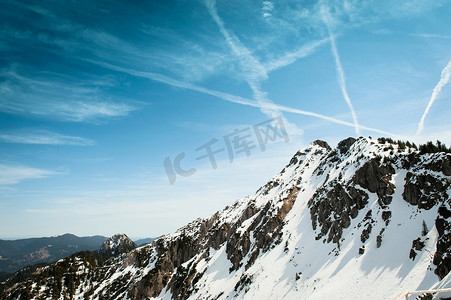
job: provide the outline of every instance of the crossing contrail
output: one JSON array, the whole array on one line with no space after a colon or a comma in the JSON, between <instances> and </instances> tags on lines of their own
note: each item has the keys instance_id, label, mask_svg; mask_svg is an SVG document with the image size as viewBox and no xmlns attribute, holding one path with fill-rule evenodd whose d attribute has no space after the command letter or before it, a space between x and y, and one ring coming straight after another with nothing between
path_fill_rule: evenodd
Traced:
<instances>
[{"instance_id":1,"label":"crossing contrail","mask_svg":"<svg viewBox=\"0 0 451 300\"><path fill-rule=\"evenodd\" d=\"M417 134L417 136L421 134L424 128L424 122L426 117L429 112L430 109L437 97L443 87L444 86L449 82L451 74L451 60L450 60L445 68L442 70L441 77L438 83L435 87L432 94L428 104L424 112L418 125Z\"/></svg>"},{"instance_id":2,"label":"crossing contrail","mask_svg":"<svg viewBox=\"0 0 451 300\"><path fill-rule=\"evenodd\" d=\"M360 135L360 127L358 123L357 117L353 106L347 91L345 76L337 49L335 39L331 31L329 22L323 10L322 16L325 24L326 24L331 45L332 52L334 56L336 65L336 69L338 82L340 86L342 94L348 106L352 116L355 128L356 135Z\"/></svg>"},{"instance_id":3,"label":"crossing contrail","mask_svg":"<svg viewBox=\"0 0 451 300\"><path fill-rule=\"evenodd\" d=\"M259 103L264 104L272 103L272 101L267 98L266 94L261 89L261 81L268 79L267 71L264 67L241 42L234 34L226 29L223 21L218 14L215 0L207 0L205 3L209 12L233 53L239 60L243 74L247 82L253 93L254 97ZM266 109L262 109L262 112L269 116L274 117L281 114L277 111L271 111Z\"/></svg>"},{"instance_id":4,"label":"crossing contrail","mask_svg":"<svg viewBox=\"0 0 451 300\"><path fill-rule=\"evenodd\" d=\"M304 45L296 50L292 52L287 53L283 56L276 59L277 60L270 61L265 63L264 66L268 73L270 72L289 65L297 61L298 59L306 57L310 55L315 51L321 46L330 41L328 38L323 38L325 39L318 40Z\"/></svg>"},{"instance_id":5,"label":"crossing contrail","mask_svg":"<svg viewBox=\"0 0 451 300\"><path fill-rule=\"evenodd\" d=\"M187 82L181 81L156 73L145 71L139 71L114 65L104 62L89 60L85 59L85 60L103 67L109 69L128 74L134 76L148 79L182 89L190 90L213 96L220 99L234 103L253 107L261 109L291 113L308 116L328 121L334 123L350 127L354 127L353 123L345 121L314 112L293 108L272 103L259 103L258 101L238 96L231 94L209 89ZM392 133L374 128L359 125L360 128L366 130L394 137L396 137L396 135Z\"/></svg>"}]
</instances>

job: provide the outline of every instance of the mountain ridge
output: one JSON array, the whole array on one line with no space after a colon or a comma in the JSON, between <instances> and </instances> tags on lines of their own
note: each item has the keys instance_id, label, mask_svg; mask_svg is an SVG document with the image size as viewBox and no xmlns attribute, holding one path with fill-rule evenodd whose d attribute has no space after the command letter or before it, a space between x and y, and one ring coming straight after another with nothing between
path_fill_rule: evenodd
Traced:
<instances>
[{"instance_id":1,"label":"mountain ridge","mask_svg":"<svg viewBox=\"0 0 451 300\"><path fill-rule=\"evenodd\" d=\"M332 148L324 141L317 140L295 154L287 165L252 196L244 197L208 218L194 220L174 233L160 238L149 244L110 260L107 267L97 268L81 261L80 282L69 296L62 280L58 293L68 296L119 299L142 299L152 297L164 299L229 299L233 298L322 299L332 297L336 299L358 298L377 299L393 298L406 288L412 290L450 285L451 221L450 189L451 179L451 155L443 152L423 153L405 144L367 138L348 138ZM3 292L8 299L27 289L38 298L46 299L56 291L48 286L52 278L41 278L40 288L32 288L33 280L24 282Z\"/></svg>"},{"instance_id":2,"label":"mountain ridge","mask_svg":"<svg viewBox=\"0 0 451 300\"><path fill-rule=\"evenodd\" d=\"M93 236L79 237L73 234L67 233L65 234L51 237L31 238L12 240L4 240L0 239L0 271L9 273L14 272L28 265L51 262L65 257L77 252L84 250L97 250L108 237L97 235Z\"/></svg>"}]
</instances>

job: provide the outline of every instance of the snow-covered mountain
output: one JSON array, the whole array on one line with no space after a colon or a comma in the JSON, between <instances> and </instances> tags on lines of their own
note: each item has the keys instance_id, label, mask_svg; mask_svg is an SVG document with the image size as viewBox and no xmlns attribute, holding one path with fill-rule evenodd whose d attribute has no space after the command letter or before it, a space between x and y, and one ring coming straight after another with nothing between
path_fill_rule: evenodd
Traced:
<instances>
[{"instance_id":1,"label":"snow-covered mountain","mask_svg":"<svg viewBox=\"0 0 451 300\"><path fill-rule=\"evenodd\" d=\"M348 138L332 149L324 141L316 141L294 155L287 166L252 196L245 197L206 219L197 219L172 234L160 238L152 243L111 259L101 265L83 257L73 259L64 273L58 277L39 269L33 275L3 292L2 299L15 299L25 292L37 299L65 297L76 299L273 299L392 299L406 290L411 290L450 287L451 281L451 206L451 155L442 152L422 154L408 144L373 140L369 138Z\"/></svg>"}]
</instances>

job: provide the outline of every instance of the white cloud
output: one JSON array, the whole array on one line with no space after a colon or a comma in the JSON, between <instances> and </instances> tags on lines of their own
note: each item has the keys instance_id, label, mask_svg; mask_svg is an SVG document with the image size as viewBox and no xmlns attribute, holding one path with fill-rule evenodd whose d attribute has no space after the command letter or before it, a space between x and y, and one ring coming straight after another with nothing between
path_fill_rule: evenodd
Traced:
<instances>
[{"instance_id":1,"label":"white cloud","mask_svg":"<svg viewBox=\"0 0 451 300\"><path fill-rule=\"evenodd\" d=\"M91 140L84 138L73 136L64 135L57 133L44 130L32 130L30 131L20 131L12 133L6 134L0 134L0 140L10 143L31 144L61 145L82 146L90 146L95 144L95 142Z\"/></svg>"},{"instance_id":2,"label":"white cloud","mask_svg":"<svg viewBox=\"0 0 451 300\"><path fill-rule=\"evenodd\" d=\"M88 121L94 122L97 118L120 117L126 116L132 111L136 110L136 108L127 104L121 103L113 103L105 101L99 101L95 100L91 102L74 101L66 103L58 103L56 106L53 102L54 108L53 110L50 106L44 107L42 112L48 114L58 114L66 120L79 122ZM40 114L41 112L35 110L34 114Z\"/></svg>"},{"instance_id":3,"label":"white cloud","mask_svg":"<svg viewBox=\"0 0 451 300\"><path fill-rule=\"evenodd\" d=\"M269 1L263 1L263 6L262 10L270 12L271 11L274 9L274 5L273 2Z\"/></svg>"},{"instance_id":4,"label":"white cloud","mask_svg":"<svg viewBox=\"0 0 451 300\"><path fill-rule=\"evenodd\" d=\"M48 118L52 118L63 121L76 122L87 122L96 123L100 121L100 119L126 116L137 108L123 103L113 103L105 101L93 100L90 102L79 101L60 99L54 99L39 97L31 94L29 95L21 95L24 97L29 96L29 99L22 98L20 102L6 101L0 104L0 110L10 113L22 114Z\"/></svg>"},{"instance_id":5,"label":"white cloud","mask_svg":"<svg viewBox=\"0 0 451 300\"><path fill-rule=\"evenodd\" d=\"M78 122L89 122L96 123L101 119L128 116L127 115L138 108L125 103L111 101L101 94L96 86L91 86L87 83L78 81L74 78L72 83L64 81L69 79L57 74L38 74L22 75L14 71L3 71L0 75L7 79L0 83L0 91L2 94L2 100L0 103L0 111L17 114L31 115L40 117L51 118L63 121ZM94 84L100 84L104 81L95 81ZM105 84L111 84L110 81L105 81Z\"/></svg>"},{"instance_id":6,"label":"white cloud","mask_svg":"<svg viewBox=\"0 0 451 300\"><path fill-rule=\"evenodd\" d=\"M16 166L0 165L0 185L11 185L16 184L24 180L29 179L33 179L44 178L52 175L59 174L56 172L24 166Z\"/></svg>"},{"instance_id":7,"label":"white cloud","mask_svg":"<svg viewBox=\"0 0 451 300\"><path fill-rule=\"evenodd\" d=\"M26 32L16 32L15 37L23 42L49 45L63 51L65 56L75 59L82 57L89 57L105 62L145 69L163 69L171 74L193 82L201 80L208 76L227 69L231 59L221 52L222 45L213 44L207 35L200 31L194 35L194 41L169 28L154 28L145 21L138 28L142 41L136 40L132 42L113 33L94 27L89 27L72 19L63 18L44 8L35 6L31 7L25 9L30 9L46 18L52 25L48 32L42 31L37 35ZM11 36L11 32L5 31L6 36ZM62 33L55 36L53 32Z\"/></svg>"},{"instance_id":8,"label":"white cloud","mask_svg":"<svg viewBox=\"0 0 451 300\"><path fill-rule=\"evenodd\" d=\"M158 39L158 43L139 45L132 44L107 32L86 28L76 33L77 39L68 51L77 56L77 51L86 51L92 54L90 57L95 57L100 61L113 63L118 65L129 66L142 69L163 69L171 74L193 82L200 81L206 77L226 68L225 65L229 64L229 58L224 54L212 49L207 50L201 44L190 41L173 32L166 30L169 33L163 37L155 36L149 33L145 38L151 40ZM93 43L96 44L95 48L85 46ZM207 40L205 44L211 42ZM208 39L202 36L202 39Z\"/></svg>"},{"instance_id":9,"label":"white cloud","mask_svg":"<svg viewBox=\"0 0 451 300\"><path fill-rule=\"evenodd\" d=\"M432 34L427 33L424 33L420 34L410 34L410 36L420 37L425 38L430 38L447 39L451 39L451 37L450 35Z\"/></svg>"},{"instance_id":10,"label":"white cloud","mask_svg":"<svg viewBox=\"0 0 451 300\"><path fill-rule=\"evenodd\" d=\"M271 14L274 8L274 6L273 2L269 1L263 1L262 6L262 13L263 18L267 20L268 22L272 15L273 14Z\"/></svg>"}]
</instances>

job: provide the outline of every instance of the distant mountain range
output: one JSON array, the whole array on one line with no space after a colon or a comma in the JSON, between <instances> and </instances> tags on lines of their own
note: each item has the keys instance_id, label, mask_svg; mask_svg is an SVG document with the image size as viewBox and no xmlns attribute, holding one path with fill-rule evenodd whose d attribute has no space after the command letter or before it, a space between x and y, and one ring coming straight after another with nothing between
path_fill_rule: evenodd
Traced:
<instances>
[{"instance_id":1,"label":"distant mountain range","mask_svg":"<svg viewBox=\"0 0 451 300\"><path fill-rule=\"evenodd\" d=\"M83 263L87 262L90 266L97 267L102 266L131 251L138 247L136 243L131 240L126 234L121 233L114 235L103 242L99 250L91 251L81 251L61 259L53 263L42 263L24 267L24 268L14 273L0 273L0 299L4 299L3 294L6 288L9 292L22 281L37 276L44 279L48 276L55 278L60 278L67 275L75 273L84 269ZM50 299L55 297L38 297L27 288L24 289L17 289L10 295L12 299ZM74 295L75 277L72 277L66 281L67 285L63 288L70 296L64 299L75 299ZM60 289L59 284L55 282L54 289Z\"/></svg>"},{"instance_id":2,"label":"distant mountain range","mask_svg":"<svg viewBox=\"0 0 451 300\"><path fill-rule=\"evenodd\" d=\"M33 238L13 240L0 240L0 281L12 273L17 271L27 266L42 263L50 263L69 256L80 251L94 251L99 249L108 238L100 235L85 237L79 237L70 233L52 237ZM151 243L156 238L144 238L135 240L136 245L141 246Z\"/></svg>"},{"instance_id":3,"label":"distant mountain range","mask_svg":"<svg viewBox=\"0 0 451 300\"><path fill-rule=\"evenodd\" d=\"M72 234L65 234L60 236L11 240L0 240L0 272L6 272L10 273L19 270L28 265L51 262L63 258L80 251L89 250L96 250L100 248L103 243L109 238L102 236L79 237Z\"/></svg>"},{"instance_id":4,"label":"distant mountain range","mask_svg":"<svg viewBox=\"0 0 451 300\"><path fill-rule=\"evenodd\" d=\"M142 239L134 240L135 243L139 246L140 246L146 245L152 242L158 238L146 238Z\"/></svg>"}]
</instances>

